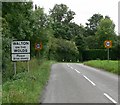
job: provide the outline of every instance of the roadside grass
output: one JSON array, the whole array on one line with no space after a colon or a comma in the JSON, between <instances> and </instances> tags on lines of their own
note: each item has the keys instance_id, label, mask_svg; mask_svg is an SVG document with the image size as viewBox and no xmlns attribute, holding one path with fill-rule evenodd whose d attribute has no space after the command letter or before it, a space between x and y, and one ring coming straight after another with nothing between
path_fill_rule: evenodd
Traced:
<instances>
[{"instance_id":1,"label":"roadside grass","mask_svg":"<svg viewBox=\"0 0 120 105\"><path fill-rule=\"evenodd\" d=\"M40 61L36 59L33 59L29 62L30 66L30 70L28 73L27 71L19 73L15 76L14 77L13 79L8 81L4 83L2 88L3 89L2 92L3 92L2 95L3 95L2 98L2 103L37 103L39 102L41 97L40 97L42 94L43 89L45 86L49 78L51 65L56 62L54 61L48 61L46 60ZM20 68L21 63L21 61L17 66L19 65ZM22 63L22 66L26 66L25 62L23 65Z\"/></svg>"},{"instance_id":2,"label":"roadside grass","mask_svg":"<svg viewBox=\"0 0 120 105\"><path fill-rule=\"evenodd\" d=\"M119 74L120 76L120 70L118 70L119 66L118 68L119 64L119 61L115 60L108 60L110 61L104 60L92 60L90 61L84 62L84 64L89 66L101 69L103 69L112 73Z\"/></svg>"}]
</instances>

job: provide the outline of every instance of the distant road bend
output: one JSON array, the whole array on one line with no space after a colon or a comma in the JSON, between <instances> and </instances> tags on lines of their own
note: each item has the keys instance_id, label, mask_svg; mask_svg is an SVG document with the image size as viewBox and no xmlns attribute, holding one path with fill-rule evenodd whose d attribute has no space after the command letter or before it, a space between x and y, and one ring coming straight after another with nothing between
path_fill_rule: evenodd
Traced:
<instances>
[{"instance_id":1,"label":"distant road bend","mask_svg":"<svg viewBox=\"0 0 120 105\"><path fill-rule=\"evenodd\" d=\"M118 76L111 73L106 72L101 70L86 66L82 64L72 63L58 63L51 66L51 75L47 86L43 96L42 99L42 103L116 103L119 105L118 102Z\"/></svg>"}]
</instances>

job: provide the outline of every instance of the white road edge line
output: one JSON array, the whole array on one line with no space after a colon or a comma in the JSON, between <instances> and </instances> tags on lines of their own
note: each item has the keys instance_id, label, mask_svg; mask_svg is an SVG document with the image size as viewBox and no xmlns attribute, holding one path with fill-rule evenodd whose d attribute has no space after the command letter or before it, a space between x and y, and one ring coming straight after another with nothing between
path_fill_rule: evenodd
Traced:
<instances>
[{"instance_id":1,"label":"white road edge line","mask_svg":"<svg viewBox=\"0 0 120 105\"><path fill-rule=\"evenodd\" d=\"M109 96L108 94L104 93L104 94L108 99L114 103L117 103L114 99Z\"/></svg>"},{"instance_id":2,"label":"white road edge line","mask_svg":"<svg viewBox=\"0 0 120 105\"><path fill-rule=\"evenodd\" d=\"M82 76L89 81L93 86L95 86L97 85L84 75Z\"/></svg>"},{"instance_id":3,"label":"white road edge line","mask_svg":"<svg viewBox=\"0 0 120 105\"><path fill-rule=\"evenodd\" d=\"M74 69L77 73L80 73L78 70Z\"/></svg>"}]
</instances>

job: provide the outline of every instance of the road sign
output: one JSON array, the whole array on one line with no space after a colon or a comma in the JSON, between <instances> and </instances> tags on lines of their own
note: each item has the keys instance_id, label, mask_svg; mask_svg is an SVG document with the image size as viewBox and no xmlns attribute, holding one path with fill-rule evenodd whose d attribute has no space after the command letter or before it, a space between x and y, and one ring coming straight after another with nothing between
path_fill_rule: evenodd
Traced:
<instances>
[{"instance_id":1,"label":"road sign","mask_svg":"<svg viewBox=\"0 0 120 105\"><path fill-rule=\"evenodd\" d=\"M12 44L12 53L13 53L17 54L16 53L18 54L23 53L21 54L25 53L23 54L28 53L30 53L30 41L13 41Z\"/></svg>"},{"instance_id":2,"label":"road sign","mask_svg":"<svg viewBox=\"0 0 120 105\"><path fill-rule=\"evenodd\" d=\"M11 47L12 49L11 48L12 56L12 61L26 61L30 60L30 41L13 41L11 45L12 45Z\"/></svg>"},{"instance_id":3,"label":"road sign","mask_svg":"<svg viewBox=\"0 0 120 105\"><path fill-rule=\"evenodd\" d=\"M105 48L111 48L112 46L112 41L110 40L105 40L104 43Z\"/></svg>"},{"instance_id":4,"label":"road sign","mask_svg":"<svg viewBox=\"0 0 120 105\"><path fill-rule=\"evenodd\" d=\"M26 61L30 60L30 54L12 54L12 61Z\"/></svg>"},{"instance_id":5,"label":"road sign","mask_svg":"<svg viewBox=\"0 0 120 105\"><path fill-rule=\"evenodd\" d=\"M35 43L35 50L41 50L42 48L42 42L38 43Z\"/></svg>"},{"instance_id":6,"label":"road sign","mask_svg":"<svg viewBox=\"0 0 120 105\"><path fill-rule=\"evenodd\" d=\"M12 57L12 61L14 61L14 71L14 75L16 75L16 62L15 61L28 61L28 70L29 72L29 67L30 53L30 41L13 41L11 44L11 49Z\"/></svg>"}]
</instances>

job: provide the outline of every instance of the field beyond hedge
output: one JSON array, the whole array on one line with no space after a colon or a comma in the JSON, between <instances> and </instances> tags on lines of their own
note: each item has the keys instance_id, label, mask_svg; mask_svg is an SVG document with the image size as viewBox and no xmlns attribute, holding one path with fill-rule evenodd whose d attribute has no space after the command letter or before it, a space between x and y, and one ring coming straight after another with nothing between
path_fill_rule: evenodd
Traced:
<instances>
[{"instance_id":1,"label":"field beyond hedge","mask_svg":"<svg viewBox=\"0 0 120 105\"><path fill-rule=\"evenodd\" d=\"M120 70L118 69L120 66L120 62L116 60L108 60L110 61L106 60L92 60L90 61L84 62L85 65L91 66L97 68L103 69L112 73L119 74L120 76Z\"/></svg>"}]
</instances>

